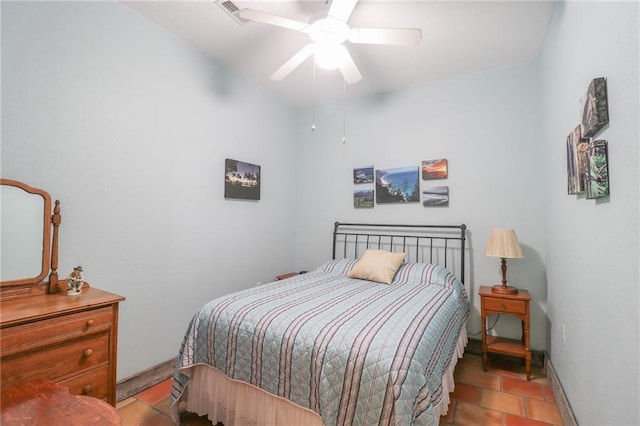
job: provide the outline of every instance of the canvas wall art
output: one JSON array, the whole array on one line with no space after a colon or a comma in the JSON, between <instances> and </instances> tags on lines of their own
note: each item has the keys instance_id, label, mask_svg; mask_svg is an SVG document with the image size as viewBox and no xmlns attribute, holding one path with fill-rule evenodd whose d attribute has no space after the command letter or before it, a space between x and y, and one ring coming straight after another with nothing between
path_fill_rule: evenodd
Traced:
<instances>
[{"instance_id":1,"label":"canvas wall art","mask_svg":"<svg viewBox=\"0 0 640 426\"><path fill-rule=\"evenodd\" d=\"M353 169L353 178L354 184L358 184L373 183L374 181L374 169L372 165L368 167L356 168Z\"/></svg>"},{"instance_id":2,"label":"canvas wall art","mask_svg":"<svg viewBox=\"0 0 640 426\"><path fill-rule=\"evenodd\" d=\"M447 206L449 203L449 186L431 186L423 188L422 193L422 203L424 207L443 206Z\"/></svg>"},{"instance_id":3,"label":"canvas wall art","mask_svg":"<svg viewBox=\"0 0 640 426\"><path fill-rule=\"evenodd\" d=\"M588 147L586 156L587 160L586 177L586 191L588 199L595 199L609 196L608 158L607 140L598 140L592 142Z\"/></svg>"},{"instance_id":4,"label":"canvas wall art","mask_svg":"<svg viewBox=\"0 0 640 426\"><path fill-rule=\"evenodd\" d=\"M568 194L576 194L583 193L585 189L586 150L588 145L588 139L583 139L581 131L581 127L579 124L567 137L566 145L567 155L567 190Z\"/></svg>"},{"instance_id":5,"label":"canvas wall art","mask_svg":"<svg viewBox=\"0 0 640 426\"><path fill-rule=\"evenodd\" d=\"M419 167L401 167L403 168L380 169L375 171L376 180L375 196L376 194L376 203L380 204L389 203L400 203L419 202L420 193L419 180Z\"/></svg>"},{"instance_id":6,"label":"canvas wall art","mask_svg":"<svg viewBox=\"0 0 640 426\"><path fill-rule=\"evenodd\" d=\"M225 159L225 185L224 198L233 199L260 200L261 166L236 160L230 159Z\"/></svg>"},{"instance_id":7,"label":"canvas wall art","mask_svg":"<svg viewBox=\"0 0 640 426\"><path fill-rule=\"evenodd\" d=\"M607 83L604 77L593 79L589 85L586 95L582 119L583 137L587 138L595 136L609 121L607 91Z\"/></svg>"},{"instance_id":8,"label":"canvas wall art","mask_svg":"<svg viewBox=\"0 0 640 426\"><path fill-rule=\"evenodd\" d=\"M447 159L438 159L436 160L430 160L422 161L422 179L425 180L436 179L440 179L447 178L448 174L448 163Z\"/></svg>"},{"instance_id":9,"label":"canvas wall art","mask_svg":"<svg viewBox=\"0 0 640 426\"><path fill-rule=\"evenodd\" d=\"M354 208L374 208L374 189L365 189L363 190L354 190Z\"/></svg>"}]
</instances>

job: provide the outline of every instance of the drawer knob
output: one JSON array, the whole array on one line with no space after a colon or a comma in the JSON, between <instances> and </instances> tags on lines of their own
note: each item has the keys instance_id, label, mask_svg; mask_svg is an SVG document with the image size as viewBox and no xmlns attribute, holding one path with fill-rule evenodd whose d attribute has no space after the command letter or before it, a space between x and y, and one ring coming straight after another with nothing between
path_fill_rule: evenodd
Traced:
<instances>
[{"instance_id":1,"label":"drawer knob","mask_svg":"<svg viewBox=\"0 0 640 426\"><path fill-rule=\"evenodd\" d=\"M91 349L86 349L83 354L84 359L85 358L88 358L92 356L93 352L93 350Z\"/></svg>"},{"instance_id":2,"label":"drawer knob","mask_svg":"<svg viewBox=\"0 0 640 426\"><path fill-rule=\"evenodd\" d=\"M502 303L502 308L506 310L507 309L507 305L504 303Z\"/></svg>"},{"instance_id":3,"label":"drawer knob","mask_svg":"<svg viewBox=\"0 0 640 426\"><path fill-rule=\"evenodd\" d=\"M94 325L95 321L92 319L91 319L87 321L87 327L89 327L93 325Z\"/></svg>"},{"instance_id":4,"label":"drawer knob","mask_svg":"<svg viewBox=\"0 0 640 426\"><path fill-rule=\"evenodd\" d=\"M90 384L88 384L84 386L82 390L83 395L88 395L92 390L92 385Z\"/></svg>"}]
</instances>

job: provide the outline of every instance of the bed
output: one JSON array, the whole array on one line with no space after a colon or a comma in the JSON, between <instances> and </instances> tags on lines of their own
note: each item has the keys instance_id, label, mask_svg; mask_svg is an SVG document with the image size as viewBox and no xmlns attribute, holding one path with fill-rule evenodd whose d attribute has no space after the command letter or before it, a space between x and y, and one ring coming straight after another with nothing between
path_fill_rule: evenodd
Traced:
<instances>
[{"instance_id":1,"label":"bed","mask_svg":"<svg viewBox=\"0 0 640 426\"><path fill-rule=\"evenodd\" d=\"M226 425L435 425L448 410L449 396L454 387L453 370L467 343L466 324L469 313L469 302L464 285L466 225L389 225L342 223L334 224L332 258L306 273L216 298L200 308L190 321L178 354L171 395L172 418L179 423L179 407Z\"/></svg>"}]
</instances>

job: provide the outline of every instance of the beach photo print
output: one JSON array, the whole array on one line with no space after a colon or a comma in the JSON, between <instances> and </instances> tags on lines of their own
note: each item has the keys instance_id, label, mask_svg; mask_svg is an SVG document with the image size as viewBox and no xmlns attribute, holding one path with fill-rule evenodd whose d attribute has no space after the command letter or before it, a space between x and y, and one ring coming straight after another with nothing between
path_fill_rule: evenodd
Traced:
<instances>
[{"instance_id":1,"label":"beach photo print","mask_svg":"<svg viewBox=\"0 0 640 426\"><path fill-rule=\"evenodd\" d=\"M381 169L375 170L376 182L375 194L376 198L376 203L380 204L389 203L399 203L420 202L419 167L400 167L402 168Z\"/></svg>"}]
</instances>

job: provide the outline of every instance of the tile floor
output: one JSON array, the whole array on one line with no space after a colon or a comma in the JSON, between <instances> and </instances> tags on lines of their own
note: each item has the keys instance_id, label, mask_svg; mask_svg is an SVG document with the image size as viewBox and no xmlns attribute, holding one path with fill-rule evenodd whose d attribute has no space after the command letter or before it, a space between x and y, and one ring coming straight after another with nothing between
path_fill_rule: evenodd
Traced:
<instances>
[{"instance_id":1,"label":"tile floor","mask_svg":"<svg viewBox=\"0 0 640 426\"><path fill-rule=\"evenodd\" d=\"M467 354L458 362L455 372L456 387L452 395L448 414L441 418L440 425L507 426L538 426L561 425L562 421L554 401L550 386L541 369L532 368L531 381L527 381L523 365L490 359L488 372L484 373L480 356ZM173 424L169 416L169 396L171 385L171 378L118 403L117 408L122 418L124 426L169 426ZM212 426L211 422L204 417L199 417L192 413L182 412L180 424L186 426Z\"/></svg>"}]
</instances>

